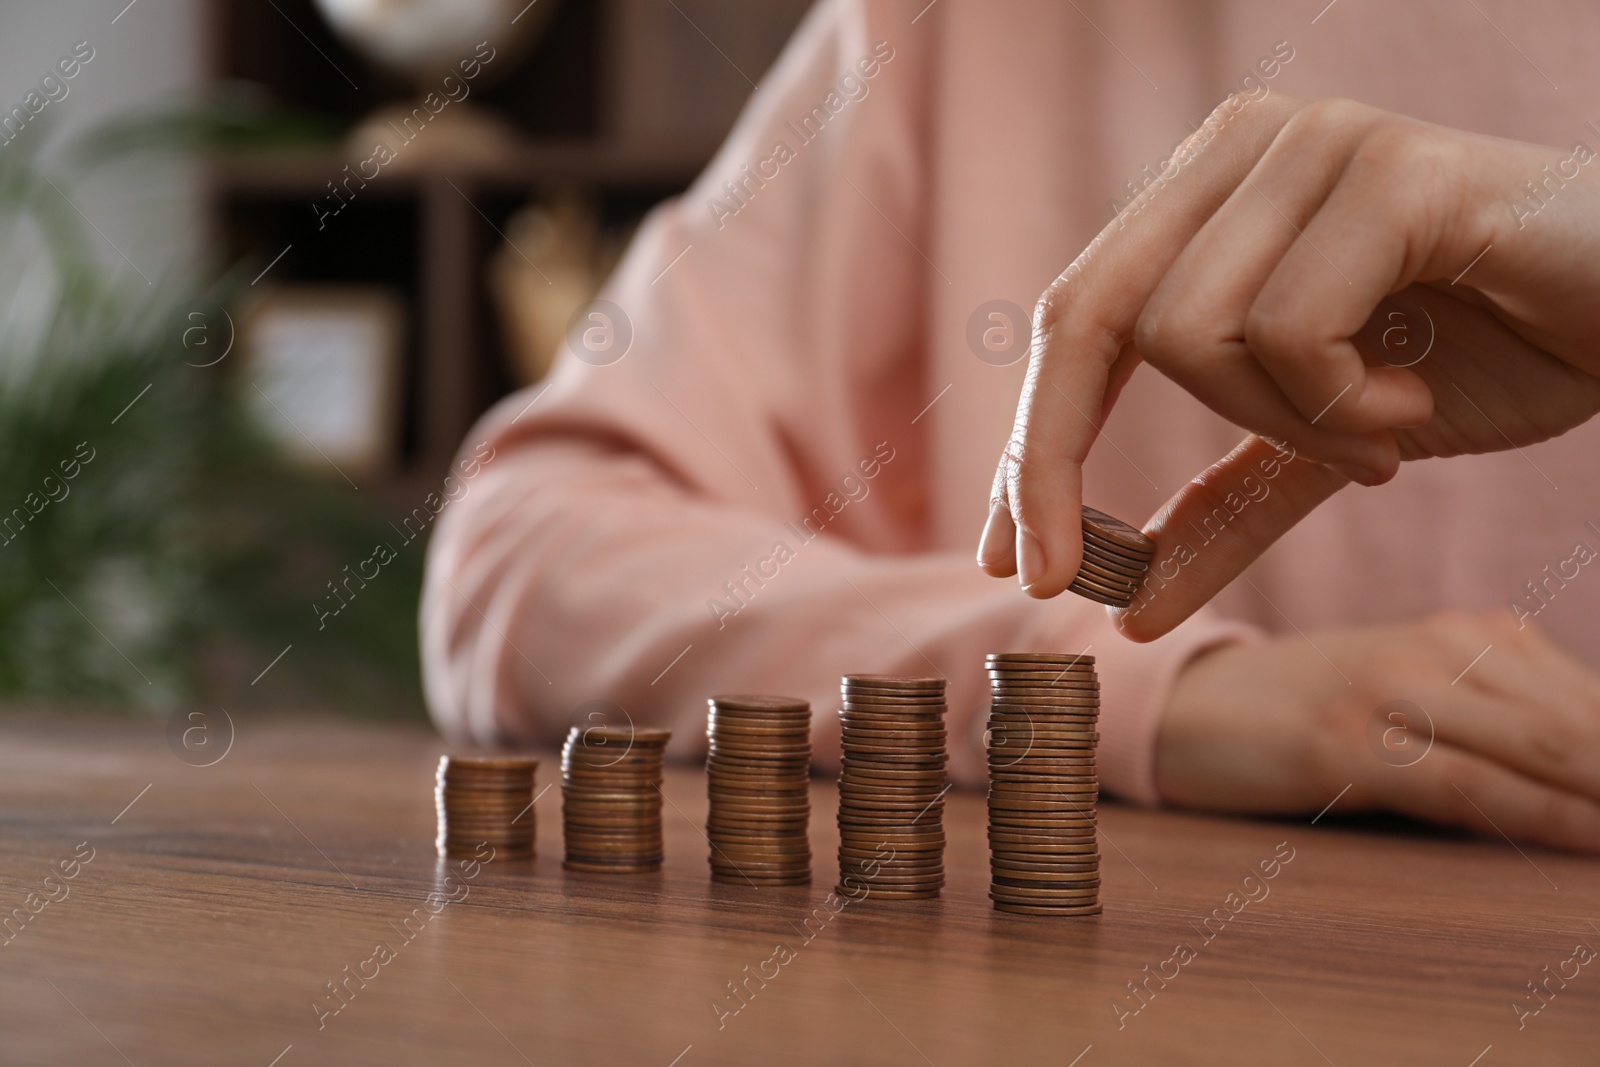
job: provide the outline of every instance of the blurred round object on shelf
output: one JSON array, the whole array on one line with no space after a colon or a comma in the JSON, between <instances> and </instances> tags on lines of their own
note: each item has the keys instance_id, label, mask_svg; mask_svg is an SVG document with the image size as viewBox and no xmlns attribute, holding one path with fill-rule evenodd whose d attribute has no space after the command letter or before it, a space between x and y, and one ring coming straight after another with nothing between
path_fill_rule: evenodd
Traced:
<instances>
[{"instance_id":1,"label":"blurred round object on shelf","mask_svg":"<svg viewBox=\"0 0 1600 1067\"><path fill-rule=\"evenodd\" d=\"M345 41L375 61L425 83L453 72L461 61L472 59L479 44L487 41L494 50L494 60L482 65L483 78L501 77L531 48L548 25L559 0L382 0L315 0L323 16Z\"/></svg>"}]
</instances>

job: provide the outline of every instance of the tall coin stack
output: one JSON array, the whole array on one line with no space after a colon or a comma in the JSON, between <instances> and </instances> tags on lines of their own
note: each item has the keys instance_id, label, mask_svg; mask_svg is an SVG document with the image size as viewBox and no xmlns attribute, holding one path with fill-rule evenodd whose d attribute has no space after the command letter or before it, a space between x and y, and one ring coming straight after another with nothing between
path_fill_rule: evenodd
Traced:
<instances>
[{"instance_id":1,"label":"tall coin stack","mask_svg":"<svg viewBox=\"0 0 1600 1067\"><path fill-rule=\"evenodd\" d=\"M496 858L531 858L534 850L535 820L532 814L534 776L538 761L532 758L516 757L441 756L436 776L437 846L441 856L472 856L484 842L494 847Z\"/></svg>"},{"instance_id":2,"label":"tall coin stack","mask_svg":"<svg viewBox=\"0 0 1600 1067\"><path fill-rule=\"evenodd\" d=\"M709 700L708 730L709 857L712 881L759 886L810 884L811 856L808 834L809 815L810 703L792 698L757 696L718 696Z\"/></svg>"},{"instance_id":3,"label":"tall coin stack","mask_svg":"<svg viewBox=\"0 0 1600 1067\"><path fill-rule=\"evenodd\" d=\"M1080 569L1067 589L1091 600L1121 608L1130 607L1156 549L1154 542L1128 524L1088 506L1082 506L1083 555Z\"/></svg>"},{"instance_id":4,"label":"tall coin stack","mask_svg":"<svg viewBox=\"0 0 1600 1067\"><path fill-rule=\"evenodd\" d=\"M986 661L991 682L988 757L991 784L988 802L992 877L990 895L996 910L1033 915L1082 915L1099 913L1099 857L1096 834L1098 681L1091 656L1040 654L991 654Z\"/></svg>"},{"instance_id":5,"label":"tall coin stack","mask_svg":"<svg viewBox=\"0 0 1600 1067\"><path fill-rule=\"evenodd\" d=\"M840 893L857 899L864 894L885 899L918 899L938 896L944 882L943 794L946 788L945 679L853 674L842 679L842 767L839 783Z\"/></svg>"},{"instance_id":6,"label":"tall coin stack","mask_svg":"<svg viewBox=\"0 0 1600 1067\"><path fill-rule=\"evenodd\" d=\"M573 726L561 754L566 869L605 873L626 873L659 869L663 856L661 786L665 745L670 737L670 730L598 726L586 728Z\"/></svg>"}]
</instances>

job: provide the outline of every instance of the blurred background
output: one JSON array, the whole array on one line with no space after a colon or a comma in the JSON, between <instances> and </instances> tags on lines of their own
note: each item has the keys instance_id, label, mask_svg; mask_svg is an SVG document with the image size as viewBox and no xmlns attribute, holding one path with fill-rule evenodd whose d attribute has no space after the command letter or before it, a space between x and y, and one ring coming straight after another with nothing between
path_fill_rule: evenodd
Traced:
<instances>
[{"instance_id":1,"label":"blurred background","mask_svg":"<svg viewBox=\"0 0 1600 1067\"><path fill-rule=\"evenodd\" d=\"M15 709L85 707L168 714L190 707L278 708L421 717L415 623L423 553L434 516L469 487L475 467L451 462L472 420L499 397L542 378L572 315L599 288L644 212L689 185L810 4L803 0L245 0L8 0L0 9L0 487L0 703Z\"/></svg>"}]
</instances>

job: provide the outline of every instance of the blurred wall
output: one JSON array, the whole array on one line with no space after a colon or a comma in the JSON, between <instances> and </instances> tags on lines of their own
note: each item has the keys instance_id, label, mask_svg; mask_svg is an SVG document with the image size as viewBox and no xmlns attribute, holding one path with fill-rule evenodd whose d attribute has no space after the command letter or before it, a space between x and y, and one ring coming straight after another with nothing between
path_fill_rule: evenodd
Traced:
<instances>
[{"instance_id":1,"label":"blurred wall","mask_svg":"<svg viewBox=\"0 0 1600 1067\"><path fill-rule=\"evenodd\" d=\"M114 0L0 0L0 115L9 115L80 42L87 42L94 55L66 85L66 94L46 104L12 140L0 146L0 155L20 150L42 152L46 161L56 156L63 140L127 109L149 106L198 84L201 72L201 0ZM167 273L196 264L199 215L195 203L193 178L186 167L152 162L97 176L64 174L70 184L58 182L73 204L104 234L97 252L127 275L122 281L143 284L140 273L157 283ZM15 277L16 257L28 254L9 240L0 250L0 263L8 277Z\"/></svg>"}]
</instances>

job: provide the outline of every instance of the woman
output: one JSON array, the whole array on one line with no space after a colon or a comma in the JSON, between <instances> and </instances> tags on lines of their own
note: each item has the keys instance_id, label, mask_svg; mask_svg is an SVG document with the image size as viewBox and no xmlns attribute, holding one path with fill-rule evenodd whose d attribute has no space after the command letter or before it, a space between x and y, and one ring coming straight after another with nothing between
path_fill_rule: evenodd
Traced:
<instances>
[{"instance_id":1,"label":"woman","mask_svg":"<svg viewBox=\"0 0 1600 1067\"><path fill-rule=\"evenodd\" d=\"M442 729L483 739L549 737L603 698L636 719L675 726L683 753L699 743L705 696L718 691L785 691L814 701L819 754L837 750L830 708L840 672L944 673L950 678L952 774L980 782L984 652L1087 649L1102 675L1101 780L1125 798L1239 811L1391 810L1563 848L1600 849L1600 679L1585 663L1600 655L1584 564L1600 543L1594 423L1534 448L1596 410L1597 198L1586 102L1600 99L1586 44L1600 37L1600 11L1572 2L1525 12L1484 4L1054 3L837 2L814 9L705 174L686 195L657 209L545 386L506 399L466 441L497 456L442 519L431 549L422 628L429 698ZM1115 624L1095 605L1059 594L1076 570L1078 500L1139 521L1178 494L1154 524L1159 580ZM1187 480L1238 440L1231 422L1260 434L1192 485ZM980 563L993 576L1021 570L1024 592L972 567L972 537L983 529ZM1399 467L1399 459L1489 451L1495 455ZM1026 313L1042 290L1030 361ZM1301 102L1358 94L1368 105Z\"/></svg>"}]
</instances>

